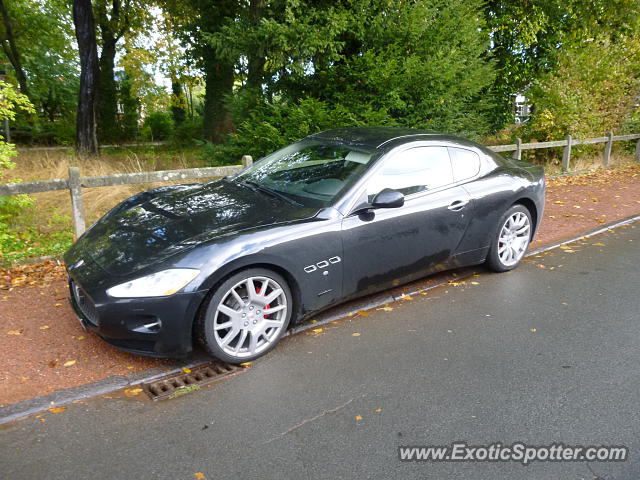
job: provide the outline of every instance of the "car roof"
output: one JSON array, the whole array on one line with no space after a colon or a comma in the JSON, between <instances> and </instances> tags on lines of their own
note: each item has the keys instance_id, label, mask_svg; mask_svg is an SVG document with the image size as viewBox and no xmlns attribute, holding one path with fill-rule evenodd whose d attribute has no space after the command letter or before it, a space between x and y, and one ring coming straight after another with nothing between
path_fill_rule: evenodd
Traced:
<instances>
[{"instance_id":1,"label":"car roof","mask_svg":"<svg viewBox=\"0 0 640 480\"><path fill-rule=\"evenodd\" d=\"M425 140L433 140L450 141L471 146L478 146L476 143L462 137L443 134L427 130L393 127L353 127L351 128L345 128L329 130L311 135L307 138L331 140L335 142L347 144L356 145L377 149L394 146L411 141L424 139Z\"/></svg>"}]
</instances>

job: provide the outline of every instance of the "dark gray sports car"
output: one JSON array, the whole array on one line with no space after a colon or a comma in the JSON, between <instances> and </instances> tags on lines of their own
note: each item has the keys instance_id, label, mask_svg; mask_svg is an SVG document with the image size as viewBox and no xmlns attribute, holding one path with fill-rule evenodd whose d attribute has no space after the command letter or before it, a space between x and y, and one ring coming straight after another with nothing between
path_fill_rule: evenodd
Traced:
<instances>
[{"instance_id":1,"label":"dark gray sports car","mask_svg":"<svg viewBox=\"0 0 640 480\"><path fill-rule=\"evenodd\" d=\"M118 205L95 224L66 253L72 305L84 325L115 346L138 353L159 356L182 356L191 352L194 338L199 340L211 355L230 363L248 362L271 350L291 324L331 305L410 281L444 269L483 263L497 271L511 270L521 261L542 217L545 186L542 168L525 162L507 159L467 139L412 130L383 128L353 128L317 133L267 156L236 175L209 183L162 187L138 194Z\"/></svg>"}]
</instances>

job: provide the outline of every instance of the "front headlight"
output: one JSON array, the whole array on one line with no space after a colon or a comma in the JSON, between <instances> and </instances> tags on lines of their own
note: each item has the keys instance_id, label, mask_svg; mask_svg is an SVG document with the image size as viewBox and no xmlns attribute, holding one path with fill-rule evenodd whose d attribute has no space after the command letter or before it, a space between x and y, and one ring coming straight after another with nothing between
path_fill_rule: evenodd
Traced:
<instances>
[{"instance_id":1,"label":"front headlight","mask_svg":"<svg viewBox=\"0 0 640 480\"><path fill-rule=\"evenodd\" d=\"M149 297L168 296L180 290L196 277L201 272L196 269L168 269L109 288L106 292L110 296L119 298L130 297Z\"/></svg>"}]
</instances>

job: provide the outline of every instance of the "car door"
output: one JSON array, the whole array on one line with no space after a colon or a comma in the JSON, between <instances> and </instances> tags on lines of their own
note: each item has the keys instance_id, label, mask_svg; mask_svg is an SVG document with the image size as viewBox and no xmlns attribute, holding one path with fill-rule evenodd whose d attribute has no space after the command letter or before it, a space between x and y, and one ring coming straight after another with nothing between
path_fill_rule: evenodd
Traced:
<instances>
[{"instance_id":1,"label":"car door","mask_svg":"<svg viewBox=\"0 0 640 480\"><path fill-rule=\"evenodd\" d=\"M365 213L347 215L342 222L344 274L343 293L345 298L373 292L409 281L435 271L443 269L462 238L468 223L471 196L461 187L452 185L454 181L447 147L426 146L406 149L385 159L381 167L368 179L361 194L363 200L370 202L377 193L386 188L398 190L405 195L405 204L399 208L378 209Z\"/></svg>"}]
</instances>

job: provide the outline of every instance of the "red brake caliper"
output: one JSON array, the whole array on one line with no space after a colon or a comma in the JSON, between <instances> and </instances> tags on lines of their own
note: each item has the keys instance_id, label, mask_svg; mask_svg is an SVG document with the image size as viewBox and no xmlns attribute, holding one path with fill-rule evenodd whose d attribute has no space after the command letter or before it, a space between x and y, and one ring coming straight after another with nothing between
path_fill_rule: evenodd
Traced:
<instances>
[{"instance_id":1,"label":"red brake caliper","mask_svg":"<svg viewBox=\"0 0 640 480\"><path fill-rule=\"evenodd\" d=\"M270 309L270 304L268 304L264 307L263 312L269 309ZM257 288L256 291L257 294L260 294L261 289L259 288ZM270 317L269 316L268 314L264 314L263 317L264 318L266 319Z\"/></svg>"}]
</instances>

